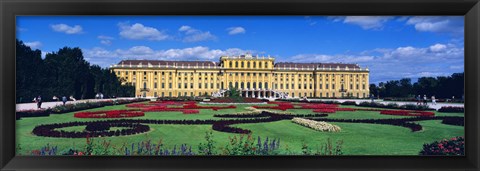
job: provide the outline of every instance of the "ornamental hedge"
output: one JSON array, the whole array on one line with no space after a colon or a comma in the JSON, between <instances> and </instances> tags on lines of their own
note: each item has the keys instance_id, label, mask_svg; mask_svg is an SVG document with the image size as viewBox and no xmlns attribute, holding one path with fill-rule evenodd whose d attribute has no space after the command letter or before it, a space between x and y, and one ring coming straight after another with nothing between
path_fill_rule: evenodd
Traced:
<instances>
[{"instance_id":1,"label":"ornamental hedge","mask_svg":"<svg viewBox=\"0 0 480 171\"><path fill-rule=\"evenodd\" d=\"M464 113L464 107L447 106L446 106L441 107L439 110L438 108L438 112L451 113Z\"/></svg>"},{"instance_id":2,"label":"ornamental hedge","mask_svg":"<svg viewBox=\"0 0 480 171\"><path fill-rule=\"evenodd\" d=\"M118 118L135 117L139 117L144 116L144 113L143 112L128 110L112 110L108 111L104 111L84 112L79 112L74 114L74 117L79 118Z\"/></svg>"}]
</instances>

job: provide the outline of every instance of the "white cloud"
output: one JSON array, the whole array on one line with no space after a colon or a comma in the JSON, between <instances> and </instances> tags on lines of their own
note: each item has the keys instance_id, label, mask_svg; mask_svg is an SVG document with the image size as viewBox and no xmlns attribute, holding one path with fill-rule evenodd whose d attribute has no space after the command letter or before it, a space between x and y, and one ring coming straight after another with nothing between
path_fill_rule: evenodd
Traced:
<instances>
[{"instance_id":1,"label":"white cloud","mask_svg":"<svg viewBox=\"0 0 480 171\"><path fill-rule=\"evenodd\" d=\"M150 47L146 46L136 46L126 49L107 50L103 48L99 47L84 50L84 55L87 60L92 63L105 67L111 64L115 64L119 62L118 59L136 59L159 60L173 60L177 61L182 60L207 60L216 61L220 56L225 55L239 55L247 53L245 52L258 53L257 51L253 50L245 50L237 48L229 48L224 50L218 49L211 49L207 47L203 46L197 46L188 48L178 49L173 49L155 50Z\"/></svg>"},{"instance_id":2,"label":"white cloud","mask_svg":"<svg viewBox=\"0 0 480 171\"><path fill-rule=\"evenodd\" d=\"M228 34L230 35L243 34L247 31L242 27L229 27L231 28L227 28Z\"/></svg>"},{"instance_id":3,"label":"white cloud","mask_svg":"<svg viewBox=\"0 0 480 171\"><path fill-rule=\"evenodd\" d=\"M463 33L464 31L464 17L462 16L418 16L414 17L410 17L406 23L408 25L414 25L414 26L417 31L428 32L440 32L459 33Z\"/></svg>"},{"instance_id":4,"label":"white cloud","mask_svg":"<svg viewBox=\"0 0 480 171\"><path fill-rule=\"evenodd\" d=\"M137 40L144 40L142 39L156 41L165 40L169 38L169 36L165 33L164 32L152 27L144 26L143 24L137 23L130 25L127 23L120 23L118 24L120 31L119 35L124 38L128 39Z\"/></svg>"},{"instance_id":5,"label":"white cloud","mask_svg":"<svg viewBox=\"0 0 480 171\"><path fill-rule=\"evenodd\" d=\"M179 31L185 34L183 38L183 41L186 42L195 42L204 41L215 40L217 39L216 36L215 36L208 31L204 32L205 31L198 30L190 26L188 26L184 25L179 28Z\"/></svg>"},{"instance_id":6,"label":"white cloud","mask_svg":"<svg viewBox=\"0 0 480 171\"><path fill-rule=\"evenodd\" d=\"M361 27L366 30L372 29L373 30L379 30L383 28L385 23L390 20L394 18L395 17L385 16L348 16L344 17L327 17L335 22L338 22L343 21L343 23L357 25Z\"/></svg>"},{"instance_id":7,"label":"white cloud","mask_svg":"<svg viewBox=\"0 0 480 171\"><path fill-rule=\"evenodd\" d=\"M357 63L362 67L369 67L371 74L371 82L374 83L396 79L407 78L412 78L412 81L417 81L414 79L425 76L445 76L457 72L463 72L464 60L464 47L449 43L444 44L438 43L430 46L422 47L406 46L390 49L384 48L380 48L364 51L357 54L348 55L340 54L336 55L322 54L298 54L284 60L298 63L299 62L342 63Z\"/></svg>"},{"instance_id":8,"label":"white cloud","mask_svg":"<svg viewBox=\"0 0 480 171\"><path fill-rule=\"evenodd\" d=\"M83 29L80 25L70 26L66 24L53 24L55 25L51 25L51 27L54 31L58 32L62 32L68 34L78 34L82 33Z\"/></svg>"},{"instance_id":9,"label":"white cloud","mask_svg":"<svg viewBox=\"0 0 480 171\"><path fill-rule=\"evenodd\" d=\"M430 50L434 52L438 52L446 49L447 47L446 45L442 44L436 44L431 46L430 45Z\"/></svg>"},{"instance_id":10,"label":"white cloud","mask_svg":"<svg viewBox=\"0 0 480 171\"><path fill-rule=\"evenodd\" d=\"M100 43L106 45L110 45L112 44L112 40L114 40L114 38L112 37L101 35L96 38L100 39Z\"/></svg>"},{"instance_id":11,"label":"white cloud","mask_svg":"<svg viewBox=\"0 0 480 171\"><path fill-rule=\"evenodd\" d=\"M43 44L39 41L35 41L31 42L27 42L23 43L27 46L28 46L33 49L39 49L42 45Z\"/></svg>"}]
</instances>

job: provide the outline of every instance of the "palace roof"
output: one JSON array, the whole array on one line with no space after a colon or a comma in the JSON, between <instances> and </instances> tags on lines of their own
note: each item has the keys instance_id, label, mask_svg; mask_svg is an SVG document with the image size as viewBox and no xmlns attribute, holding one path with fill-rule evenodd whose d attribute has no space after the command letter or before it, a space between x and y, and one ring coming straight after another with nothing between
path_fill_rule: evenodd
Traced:
<instances>
[{"instance_id":1,"label":"palace roof","mask_svg":"<svg viewBox=\"0 0 480 171\"><path fill-rule=\"evenodd\" d=\"M147 65L159 65L178 66L212 66L210 67L217 66L217 65L215 62L211 61L175 61L157 60L123 60L119 62L118 65L140 65L138 64Z\"/></svg>"},{"instance_id":2,"label":"palace roof","mask_svg":"<svg viewBox=\"0 0 480 171\"><path fill-rule=\"evenodd\" d=\"M334 63L302 63L284 62L281 62L277 63L273 66L280 68L284 67L288 68L292 67L290 68L332 68L334 69L338 67L342 69L346 68L353 69L353 68L360 69L360 67L356 64L352 64Z\"/></svg>"}]
</instances>

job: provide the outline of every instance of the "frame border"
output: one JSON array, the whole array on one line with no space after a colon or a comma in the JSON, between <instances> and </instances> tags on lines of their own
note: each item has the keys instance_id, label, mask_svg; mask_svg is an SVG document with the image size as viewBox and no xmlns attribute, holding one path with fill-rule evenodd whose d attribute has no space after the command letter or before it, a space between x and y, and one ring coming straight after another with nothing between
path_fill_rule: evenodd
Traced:
<instances>
[{"instance_id":1,"label":"frame border","mask_svg":"<svg viewBox=\"0 0 480 171\"><path fill-rule=\"evenodd\" d=\"M1 25L0 36L0 133L0 170L112 170L116 169L129 170L266 170L407 170L458 170L467 171L480 170L480 153L478 145L480 138L479 97L480 55L480 5L479 0L368 0L295 0L228 0L208 0L204 1L192 0L142 0L138 1L130 0L104 0L100 1L88 0L70 0L66 1L56 0L1 0L0 5L0 21ZM179 156L165 157L129 157L115 156L103 157L99 156L89 157L41 157L15 156L15 99L15 47L16 29L15 18L19 15L465 15L465 89L466 109L465 118L466 156L462 157L383 156L338 156L334 157L318 156L271 156L267 157L207 156L183 157Z\"/></svg>"}]
</instances>

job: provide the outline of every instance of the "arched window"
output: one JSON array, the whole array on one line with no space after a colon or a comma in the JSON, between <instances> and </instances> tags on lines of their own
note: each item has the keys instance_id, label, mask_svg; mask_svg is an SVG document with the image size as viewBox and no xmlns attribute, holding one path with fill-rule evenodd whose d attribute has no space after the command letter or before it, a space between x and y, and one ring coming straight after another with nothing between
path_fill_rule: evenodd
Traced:
<instances>
[{"instance_id":1,"label":"arched window","mask_svg":"<svg viewBox=\"0 0 480 171\"><path fill-rule=\"evenodd\" d=\"M262 68L262 63L260 61L259 66L259 68Z\"/></svg>"},{"instance_id":2,"label":"arched window","mask_svg":"<svg viewBox=\"0 0 480 171\"><path fill-rule=\"evenodd\" d=\"M247 88L250 89L250 82L247 82Z\"/></svg>"},{"instance_id":3,"label":"arched window","mask_svg":"<svg viewBox=\"0 0 480 171\"><path fill-rule=\"evenodd\" d=\"M229 88L232 87L233 87L232 82L229 82Z\"/></svg>"},{"instance_id":4,"label":"arched window","mask_svg":"<svg viewBox=\"0 0 480 171\"><path fill-rule=\"evenodd\" d=\"M262 83L260 82L258 86L259 86L260 90L262 87Z\"/></svg>"},{"instance_id":5,"label":"arched window","mask_svg":"<svg viewBox=\"0 0 480 171\"><path fill-rule=\"evenodd\" d=\"M235 88L238 88L238 82L235 82Z\"/></svg>"},{"instance_id":6,"label":"arched window","mask_svg":"<svg viewBox=\"0 0 480 171\"><path fill-rule=\"evenodd\" d=\"M268 84L269 83L265 82L265 89L268 89Z\"/></svg>"},{"instance_id":7,"label":"arched window","mask_svg":"<svg viewBox=\"0 0 480 171\"><path fill-rule=\"evenodd\" d=\"M241 65L241 67L244 68L244 62L242 60Z\"/></svg>"},{"instance_id":8,"label":"arched window","mask_svg":"<svg viewBox=\"0 0 480 171\"><path fill-rule=\"evenodd\" d=\"M265 62L265 68L268 68L268 62Z\"/></svg>"},{"instance_id":9,"label":"arched window","mask_svg":"<svg viewBox=\"0 0 480 171\"><path fill-rule=\"evenodd\" d=\"M244 89L244 82L241 82L241 89Z\"/></svg>"},{"instance_id":10,"label":"arched window","mask_svg":"<svg viewBox=\"0 0 480 171\"><path fill-rule=\"evenodd\" d=\"M256 62L253 62L253 68L257 67L256 66Z\"/></svg>"},{"instance_id":11,"label":"arched window","mask_svg":"<svg viewBox=\"0 0 480 171\"><path fill-rule=\"evenodd\" d=\"M238 61L235 62L235 67L238 68Z\"/></svg>"},{"instance_id":12,"label":"arched window","mask_svg":"<svg viewBox=\"0 0 480 171\"><path fill-rule=\"evenodd\" d=\"M256 86L256 82L253 82L253 87L255 90Z\"/></svg>"},{"instance_id":13,"label":"arched window","mask_svg":"<svg viewBox=\"0 0 480 171\"><path fill-rule=\"evenodd\" d=\"M247 62L247 68L250 68L250 62Z\"/></svg>"},{"instance_id":14,"label":"arched window","mask_svg":"<svg viewBox=\"0 0 480 171\"><path fill-rule=\"evenodd\" d=\"M232 67L232 61L229 62L229 67Z\"/></svg>"},{"instance_id":15,"label":"arched window","mask_svg":"<svg viewBox=\"0 0 480 171\"><path fill-rule=\"evenodd\" d=\"M146 82L144 82L144 86L142 87L146 88L147 86Z\"/></svg>"}]
</instances>

